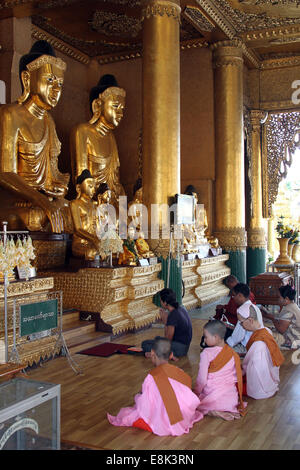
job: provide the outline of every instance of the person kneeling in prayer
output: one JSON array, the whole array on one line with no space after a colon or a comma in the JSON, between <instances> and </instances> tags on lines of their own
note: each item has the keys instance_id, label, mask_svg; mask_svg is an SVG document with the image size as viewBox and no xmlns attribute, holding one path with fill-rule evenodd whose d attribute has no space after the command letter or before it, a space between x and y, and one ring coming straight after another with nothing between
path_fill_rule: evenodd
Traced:
<instances>
[{"instance_id":1,"label":"person kneeling in prayer","mask_svg":"<svg viewBox=\"0 0 300 470\"><path fill-rule=\"evenodd\" d=\"M243 355L247 353L246 345L252 333L253 332L247 331L246 332L238 320L237 323L233 331L231 336L226 339L227 344L235 350L238 354ZM238 307L237 314L241 306L245 305L246 307L252 305L257 313L257 317L261 327L264 326L261 312L257 305L254 305L250 299L250 290L247 284L242 283L238 283L233 289L233 298Z\"/></svg>"},{"instance_id":2,"label":"person kneeling in prayer","mask_svg":"<svg viewBox=\"0 0 300 470\"><path fill-rule=\"evenodd\" d=\"M232 420L245 414L245 408L246 404L242 402L242 371L239 355L230 347L225 342L226 327L220 320L211 320L204 327L204 336L207 347L201 352L200 357L199 370L194 391L198 396L200 400L200 404L197 409L204 414L220 417L226 420Z\"/></svg>"},{"instance_id":3,"label":"person kneeling in prayer","mask_svg":"<svg viewBox=\"0 0 300 470\"><path fill-rule=\"evenodd\" d=\"M272 334L271 330L262 326L258 318L257 313L253 305L245 303L238 310L238 318L240 323L245 330L252 333L246 345L247 353L243 361L242 369L246 377L246 390L247 396L256 399L262 399L272 397L278 391L280 382L279 375L279 371L280 365L284 362L284 358Z\"/></svg>"},{"instance_id":4,"label":"person kneeling in prayer","mask_svg":"<svg viewBox=\"0 0 300 470\"><path fill-rule=\"evenodd\" d=\"M192 338L192 323L189 314L184 306L179 304L176 299L176 294L171 288L164 288L159 293L161 305L160 313L161 319L165 327L165 337L171 341L171 348L173 355L173 360L177 360L181 357L187 355ZM151 357L150 353L154 343L154 340L144 340L141 345L146 357Z\"/></svg>"},{"instance_id":5,"label":"person kneeling in prayer","mask_svg":"<svg viewBox=\"0 0 300 470\"><path fill-rule=\"evenodd\" d=\"M277 315L272 314L265 308L261 307L262 314L264 319L271 320L272 325L270 328L275 339L280 348L280 349L291 350L299 348L300 344L300 309L295 301L296 295L296 290L289 285L284 285L279 287L279 300L280 310Z\"/></svg>"},{"instance_id":6,"label":"person kneeling in prayer","mask_svg":"<svg viewBox=\"0 0 300 470\"><path fill-rule=\"evenodd\" d=\"M196 410L200 403L198 398L191 390L192 381L190 376L186 374L183 370L173 365L168 364L168 360L172 358L171 343L167 338L161 337L156 337L151 352L151 357L152 361L155 366L146 377L142 385L142 392L135 395L135 405L132 407L122 408L116 416L107 415L109 422L116 426L130 426L140 428L152 432L157 435L162 436L172 435L173 436L179 436L189 432L195 422L199 421L203 418L203 414Z\"/></svg>"}]
</instances>

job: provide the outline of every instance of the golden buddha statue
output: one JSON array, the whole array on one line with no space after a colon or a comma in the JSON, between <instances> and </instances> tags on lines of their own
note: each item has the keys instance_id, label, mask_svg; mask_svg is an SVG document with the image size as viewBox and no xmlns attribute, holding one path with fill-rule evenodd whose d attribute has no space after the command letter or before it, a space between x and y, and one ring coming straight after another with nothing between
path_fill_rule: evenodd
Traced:
<instances>
[{"instance_id":1,"label":"golden buddha statue","mask_svg":"<svg viewBox=\"0 0 300 470\"><path fill-rule=\"evenodd\" d=\"M72 252L75 257L82 258L89 260L94 260L96 255L100 253L101 249L101 242L98 237L96 231L96 217L95 212L96 210L93 198L95 191L95 182L90 173L86 168L77 178L76 183L77 199L70 201L70 207L74 229L72 244Z\"/></svg>"},{"instance_id":2,"label":"golden buddha statue","mask_svg":"<svg viewBox=\"0 0 300 470\"><path fill-rule=\"evenodd\" d=\"M0 210L0 217L8 221L10 229L21 229L25 227L33 231L46 231L50 228L52 232L59 233L65 230L68 217L68 202L64 198L68 188L69 174L62 174L58 169L58 158L61 146L57 136L54 122L48 111L55 107L60 99L66 66L65 62L56 57L50 44L45 41L37 41L32 47L29 53L21 57L19 65L20 76L23 93L17 102L0 106L0 184L2 188L2 201L5 201Z\"/></svg>"},{"instance_id":3,"label":"golden buddha statue","mask_svg":"<svg viewBox=\"0 0 300 470\"><path fill-rule=\"evenodd\" d=\"M141 221L142 212L141 214L142 196L142 181L140 177L136 182L133 189L133 199L128 205L128 226L130 226L134 227L136 231L142 230L141 229L141 225L142 219Z\"/></svg>"},{"instance_id":4,"label":"golden buddha statue","mask_svg":"<svg viewBox=\"0 0 300 470\"><path fill-rule=\"evenodd\" d=\"M100 80L97 86L93 88L90 93L90 104L93 115L89 122L79 124L72 129L70 140L71 156L73 177L74 181L82 171L87 168L95 179L97 187L102 183L107 183L111 191L111 203L117 208L118 197L125 194L123 187L120 183L119 172L119 166L120 166L117 146L113 131L119 124L123 116L126 92L119 87L114 76L110 75L104 75Z\"/></svg>"},{"instance_id":5,"label":"golden buddha statue","mask_svg":"<svg viewBox=\"0 0 300 470\"><path fill-rule=\"evenodd\" d=\"M134 229L133 234L134 232L136 240L135 242L136 250L140 258L148 258L156 256L150 249L149 245L145 239L144 234L142 230L143 225L142 188L142 179L138 178L134 186L133 191L134 196L132 201L128 204L128 227ZM143 217L146 217L145 213Z\"/></svg>"},{"instance_id":6,"label":"golden buddha statue","mask_svg":"<svg viewBox=\"0 0 300 470\"><path fill-rule=\"evenodd\" d=\"M123 243L117 232L118 228L118 222L115 209L110 203L111 199L111 192L109 186L105 183L101 183L95 194L97 200L96 205L96 232L98 237L101 241L101 250L100 255L102 260L113 254L117 253L118 254L123 252Z\"/></svg>"},{"instance_id":7,"label":"golden buddha statue","mask_svg":"<svg viewBox=\"0 0 300 470\"><path fill-rule=\"evenodd\" d=\"M138 232L138 237L135 242L136 250L139 256L139 258L145 258L147 259L155 256L155 254L151 251L149 246L144 237L144 233L141 231Z\"/></svg>"},{"instance_id":8,"label":"golden buddha statue","mask_svg":"<svg viewBox=\"0 0 300 470\"><path fill-rule=\"evenodd\" d=\"M109 186L105 183L101 183L96 191L94 196L96 208L96 218L97 232L98 238L101 238L102 233L108 229L108 226L113 225L113 228L116 229L117 222L115 216L113 221L113 217L115 214L115 210L113 215L111 212L115 208L110 205L111 197L111 192Z\"/></svg>"},{"instance_id":9,"label":"golden buddha statue","mask_svg":"<svg viewBox=\"0 0 300 470\"><path fill-rule=\"evenodd\" d=\"M139 256L137 251L135 242L134 238L135 234L135 231L133 227L129 227L128 230L128 235L127 239L123 240L123 253L120 253L118 263L119 265L123 265L136 266L138 263Z\"/></svg>"}]
</instances>

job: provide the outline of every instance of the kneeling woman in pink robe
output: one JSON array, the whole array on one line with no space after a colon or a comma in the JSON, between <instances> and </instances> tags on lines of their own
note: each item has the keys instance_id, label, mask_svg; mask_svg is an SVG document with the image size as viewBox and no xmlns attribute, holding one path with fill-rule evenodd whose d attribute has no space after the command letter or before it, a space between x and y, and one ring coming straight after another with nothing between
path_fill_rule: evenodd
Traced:
<instances>
[{"instance_id":1,"label":"kneeling woman in pink robe","mask_svg":"<svg viewBox=\"0 0 300 470\"><path fill-rule=\"evenodd\" d=\"M242 307L237 311L240 322L245 330L252 332L251 336L246 345L247 353L243 361L243 372L246 377L246 386L247 396L256 399L262 399L272 397L278 391L280 382L279 373L280 365L284 362L284 358L271 332L268 328L262 328L258 320L256 312L251 306Z\"/></svg>"},{"instance_id":2,"label":"kneeling woman in pink robe","mask_svg":"<svg viewBox=\"0 0 300 470\"><path fill-rule=\"evenodd\" d=\"M184 371L175 366L168 364L168 359L171 358L171 342L166 338L156 338L151 353L152 362L157 366L146 376L142 386L142 392L135 396L135 405L132 407L122 408L116 417L106 414L110 423L116 426L131 426L141 428L149 431L160 436L172 435L173 436L178 436L189 432L195 422L199 421L203 418L203 414L196 410L200 403L198 397L192 392L191 388L192 380Z\"/></svg>"},{"instance_id":3,"label":"kneeling woman in pink robe","mask_svg":"<svg viewBox=\"0 0 300 470\"><path fill-rule=\"evenodd\" d=\"M218 320L214 320L208 322L204 327L204 336L207 346L200 355L200 359L199 370L194 391L198 396L200 400L200 404L197 409L204 414L220 417L226 420L231 420L245 414L245 408L246 404L242 400L242 373L240 359L237 353L224 342L226 330L226 326Z\"/></svg>"}]
</instances>

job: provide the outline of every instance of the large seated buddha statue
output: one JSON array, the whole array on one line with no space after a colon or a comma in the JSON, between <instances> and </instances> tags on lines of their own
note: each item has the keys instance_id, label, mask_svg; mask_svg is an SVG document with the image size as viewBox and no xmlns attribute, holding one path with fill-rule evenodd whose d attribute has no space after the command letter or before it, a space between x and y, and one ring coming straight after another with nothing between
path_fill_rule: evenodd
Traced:
<instances>
[{"instance_id":1,"label":"large seated buddha statue","mask_svg":"<svg viewBox=\"0 0 300 470\"><path fill-rule=\"evenodd\" d=\"M68 220L68 202L64 197L68 188L69 174L62 174L58 168L58 161L61 145L58 139L54 122L49 111L57 105L61 95L66 65L64 61L56 57L50 44L45 41L37 41L32 47L29 53L21 57L19 65L20 78L22 86L22 95L17 102L0 106L0 175L1 199L0 216L2 220L6 219L10 230L22 229L26 228L32 231L51 231L57 233L65 231Z\"/></svg>"},{"instance_id":2,"label":"large seated buddha statue","mask_svg":"<svg viewBox=\"0 0 300 470\"><path fill-rule=\"evenodd\" d=\"M90 95L90 104L92 113L92 117L89 122L80 123L72 129L70 139L71 157L74 182L84 169L89 169L96 182L97 188L102 183L107 183L111 191L111 204L117 207L118 203L118 197L125 194L124 190L120 182L119 173L119 166L120 166L117 146L113 131L119 124L123 116L126 92L119 87L114 76L109 74L103 76L96 87L92 88Z\"/></svg>"}]
</instances>

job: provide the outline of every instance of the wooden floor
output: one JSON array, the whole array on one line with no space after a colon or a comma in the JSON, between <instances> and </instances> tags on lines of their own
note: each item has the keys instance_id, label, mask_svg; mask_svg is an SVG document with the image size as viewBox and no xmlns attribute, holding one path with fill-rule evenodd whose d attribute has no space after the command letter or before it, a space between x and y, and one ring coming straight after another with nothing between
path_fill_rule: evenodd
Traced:
<instances>
[{"instance_id":1,"label":"wooden floor","mask_svg":"<svg viewBox=\"0 0 300 470\"><path fill-rule=\"evenodd\" d=\"M111 426L106 418L106 412L115 415L121 407L134 405L133 396L140 391L142 381L152 366L151 361L141 356L116 355L106 358L72 354L73 358L83 371L81 375L75 374L66 357L59 357L28 371L28 378L61 385L61 440L77 442L83 445L109 450L154 450L170 449L187 450L203 449L212 450L273 450L277 449L292 450L300 449L300 367L291 362L291 352L284 352L286 360L280 371L281 383L279 392L272 398L261 400L248 399L248 414L243 418L230 423L220 419L206 416L200 422L196 423L190 433L180 437L160 437L139 429ZM203 325L207 320L193 318L193 340L187 357L180 360L177 364L192 376L194 384L198 372L199 356L199 345ZM142 340L163 334L163 329L153 328L136 334L127 335L113 341L117 343L140 345Z\"/></svg>"}]
</instances>

